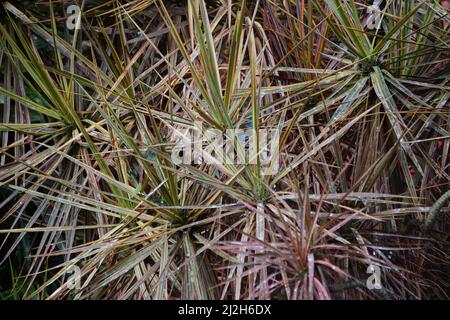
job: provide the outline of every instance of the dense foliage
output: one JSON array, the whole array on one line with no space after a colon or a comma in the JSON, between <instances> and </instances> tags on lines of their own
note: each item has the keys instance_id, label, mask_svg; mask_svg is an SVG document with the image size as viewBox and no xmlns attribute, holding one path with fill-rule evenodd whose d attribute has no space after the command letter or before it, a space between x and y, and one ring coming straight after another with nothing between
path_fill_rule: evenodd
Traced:
<instances>
[{"instance_id":1,"label":"dense foliage","mask_svg":"<svg viewBox=\"0 0 450 320\"><path fill-rule=\"evenodd\" d=\"M2 1L0 11L0 258L0 299L447 299L449 290L449 192L450 98L449 1L421 0L354 1L350 0L215 0L164 1L160 0L48 1ZM264 176L259 164L223 162L173 163L171 155L179 133L198 129L199 122L204 129L275 128L282 131L276 152L280 170ZM79 28L71 28L69 5L80 5L81 12Z\"/></svg>"}]
</instances>

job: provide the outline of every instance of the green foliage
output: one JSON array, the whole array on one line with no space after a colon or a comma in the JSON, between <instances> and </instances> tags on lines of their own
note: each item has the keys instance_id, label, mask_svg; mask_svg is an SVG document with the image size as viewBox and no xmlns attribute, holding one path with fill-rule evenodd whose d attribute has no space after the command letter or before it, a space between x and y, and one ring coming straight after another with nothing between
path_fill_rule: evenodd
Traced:
<instances>
[{"instance_id":1,"label":"green foliage","mask_svg":"<svg viewBox=\"0 0 450 320\"><path fill-rule=\"evenodd\" d=\"M450 279L445 269L449 263L449 207L442 195L449 189L450 108L448 2L429 0L382 1L379 29L369 29L367 9L373 1L334 0L182 1L83 1L81 30L67 30L65 7L58 1L44 1L35 6L23 1L3 1L0 25L0 197L0 265L2 276L0 299L379 299L419 299L448 298ZM170 158L179 133L198 130L199 122L204 129L226 130L248 127L258 129L278 128L282 133L277 147L280 169L272 175L261 174L262 163L246 164L225 161L177 164ZM365 286L368 267L380 267L382 290L371 290ZM71 286L73 270L80 270L79 286ZM245 150L238 145L235 151L242 158Z\"/></svg>"}]
</instances>

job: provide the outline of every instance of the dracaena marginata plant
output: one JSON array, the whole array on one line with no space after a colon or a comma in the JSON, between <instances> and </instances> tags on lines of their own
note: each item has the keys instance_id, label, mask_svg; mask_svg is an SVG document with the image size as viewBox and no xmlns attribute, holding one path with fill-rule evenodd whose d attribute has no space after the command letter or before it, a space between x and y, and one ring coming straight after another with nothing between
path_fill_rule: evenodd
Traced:
<instances>
[{"instance_id":1,"label":"dracaena marginata plant","mask_svg":"<svg viewBox=\"0 0 450 320\"><path fill-rule=\"evenodd\" d=\"M449 1L422 0L388 1L247 0L127 1L54 1L5 1L1 3L0 34L0 268L0 297L7 299L419 299L448 298L449 277L444 268L448 264L449 110ZM232 141L245 140L240 130L276 130L280 133L268 162L260 157L265 151L258 133L246 144L231 144L231 154L218 152L225 144L213 143L205 131L214 130ZM194 132L202 137L189 143L201 150L202 159L174 162L173 155L178 142Z\"/></svg>"}]
</instances>

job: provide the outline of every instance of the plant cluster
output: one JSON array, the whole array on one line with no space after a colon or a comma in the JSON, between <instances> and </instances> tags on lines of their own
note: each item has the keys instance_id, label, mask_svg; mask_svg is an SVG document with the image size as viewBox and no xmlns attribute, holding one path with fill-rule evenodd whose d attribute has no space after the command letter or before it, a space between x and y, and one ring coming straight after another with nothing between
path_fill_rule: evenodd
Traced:
<instances>
[{"instance_id":1,"label":"plant cluster","mask_svg":"<svg viewBox=\"0 0 450 320\"><path fill-rule=\"evenodd\" d=\"M48 1L3 1L0 5L0 242L1 298L25 299L447 299L449 295L449 192L450 99L449 1L425 0L356 1L352 0L198 0L176 1L148 0L114 0ZM281 131L276 153L279 169L272 174L262 174L261 163L213 162L174 163L170 156L180 133L195 129L199 121L205 130L274 129ZM81 22L71 29L69 5L79 6ZM367 10L376 5L379 11Z\"/></svg>"}]
</instances>

